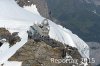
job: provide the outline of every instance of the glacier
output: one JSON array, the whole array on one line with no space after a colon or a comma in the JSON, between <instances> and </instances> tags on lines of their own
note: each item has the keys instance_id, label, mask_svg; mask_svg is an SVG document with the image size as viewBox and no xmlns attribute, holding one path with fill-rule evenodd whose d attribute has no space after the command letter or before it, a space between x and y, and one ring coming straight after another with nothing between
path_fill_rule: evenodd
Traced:
<instances>
[{"instance_id":1,"label":"glacier","mask_svg":"<svg viewBox=\"0 0 100 66\"><path fill-rule=\"evenodd\" d=\"M5 51L0 50L0 52L3 52L0 55L0 65L4 63L6 64L7 63L9 58L15 54L17 50L23 46L27 41L27 36L28 38L27 31L31 25L35 24L33 23L37 23L37 24L42 22L45 18L41 16L37 10L36 6L32 6L29 7L24 6L24 8L22 8L19 6L17 4L14 0L0 0L0 27L3 27L7 29L12 33L15 32L19 32L19 34L17 34L21 37L21 41L17 43L11 47L10 46L7 50L6 48ZM60 25L55 24L55 23L50 20L49 19L50 28L50 32L49 34L50 38L54 39L63 43L64 44L66 44L73 47L76 47L83 58L89 58L89 46L81 39L75 34L73 34L70 30L65 28ZM35 11L30 11L31 9L31 7L32 7L32 10L35 9L33 10ZM2 48L1 46L0 48Z\"/></svg>"}]
</instances>

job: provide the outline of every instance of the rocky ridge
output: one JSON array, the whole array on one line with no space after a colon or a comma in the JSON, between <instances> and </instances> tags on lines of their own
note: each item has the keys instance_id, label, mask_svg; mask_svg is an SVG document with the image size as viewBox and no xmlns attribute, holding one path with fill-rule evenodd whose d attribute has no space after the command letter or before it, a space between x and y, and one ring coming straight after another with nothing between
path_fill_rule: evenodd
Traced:
<instances>
[{"instance_id":1,"label":"rocky ridge","mask_svg":"<svg viewBox=\"0 0 100 66\"><path fill-rule=\"evenodd\" d=\"M44 39L46 38L43 38L38 41L32 40L34 39L29 39L26 44L15 53L9 60L10 61L21 61L23 62L22 66L71 66L76 63L74 63L70 64L72 63L59 63L51 62L51 60L52 58L57 59L64 59L66 57L66 53L67 51L67 55L73 58L74 59L76 59L81 60L81 56L76 48L66 45L67 48L65 49L64 45L60 42L53 39L48 38ZM4 33L2 33L2 32L6 32L4 34L7 35L5 34L10 35L12 35L9 31L4 28L0 28L0 32L1 30L0 35ZM15 41L16 40L12 40L10 44L12 45L11 43ZM7 37L11 38L8 36L2 38L7 38ZM80 63L79 60L78 63Z\"/></svg>"},{"instance_id":2,"label":"rocky ridge","mask_svg":"<svg viewBox=\"0 0 100 66\"><path fill-rule=\"evenodd\" d=\"M66 51L65 53L65 50L63 46L61 47L62 46L56 47L57 46L53 47L43 41L36 42L33 40L28 40L28 41L22 48L17 51L15 55L10 58L9 61L23 61L23 62L22 66L71 66L74 64L66 63L62 63L58 64L60 63L55 63L51 62L51 60L52 58L57 59L64 59L65 55L63 55L67 52L69 54L75 59L81 60L79 59L81 58L80 54L77 52L78 51L73 49L75 48L69 47L70 49L69 51L67 47Z\"/></svg>"}]
</instances>

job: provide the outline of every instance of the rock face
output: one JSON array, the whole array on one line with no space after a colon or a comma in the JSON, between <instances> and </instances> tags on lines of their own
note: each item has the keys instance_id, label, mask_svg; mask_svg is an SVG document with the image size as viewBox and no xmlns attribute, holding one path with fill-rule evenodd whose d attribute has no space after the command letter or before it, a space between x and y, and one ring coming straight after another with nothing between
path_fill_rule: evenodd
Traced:
<instances>
[{"instance_id":1,"label":"rock face","mask_svg":"<svg viewBox=\"0 0 100 66\"><path fill-rule=\"evenodd\" d=\"M60 63L55 63L51 61L52 58L57 59L64 59L63 54L67 52L67 53L73 57L75 60L75 58L79 60L80 60L81 57L77 50L78 49L74 50L76 49L68 46L68 48L64 50L66 50L66 52L64 52L63 46L56 46L55 42L57 41L54 42L55 46L52 47L52 44L51 47L48 43L50 42L46 43L45 41L39 41L37 42L31 39L29 40L28 41L22 48L21 48L17 51L15 55L10 58L9 61L23 61L23 62L22 66L72 66L72 64L66 63L62 63L58 64ZM70 51L68 49L69 47Z\"/></svg>"},{"instance_id":2,"label":"rock face","mask_svg":"<svg viewBox=\"0 0 100 66\"><path fill-rule=\"evenodd\" d=\"M5 39L9 39L9 37L11 34L9 31L4 28L0 28L0 39L7 38Z\"/></svg>"},{"instance_id":3,"label":"rock face","mask_svg":"<svg viewBox=\"0 0 100 66\"><path fill-rule=\"evenodd\" d=\"M39 12L43 17L50 18L49 16L49 12L46 0L33 0L33 3L36 4L37 7Z\"/></svg>"},{"instance_id":4,"label":"rock face","mask_svg":"<svg viewBox=\"0 0 100 66\"><path fill-rule=\"evenodd\" d=\"M100 19L100 0L47 0L48 5L48 9L51 11L52 15L52 17L53 17L59 20L59 23L65 27L69 29L74 33L81 37L84 41L91 42L91 41L96 42L100 42L100 34L99 36L100 32L100 31L96 29L100 29L100 21L99 23Z\"/></svg>"},{"instance_id":5,"label":"rock face","mask_svg":"<svg viewBox=\"0 0 100 66\"><path fill-rule=\"evenodd\" d=\"M7 41L7 43L8 41L10 45L16 44L15 43L20 41L21 40L19 36L18 36L16 32L15 32L11 34L8 30L4 28L0 28L0 39L4 39L4 37Z\"/></svg>"},{"instance_id":6,"label":"rock face","mask_svg":"<svg viewBox=\"0 0 100 66\"><path fill-rule=\"evenodd\" d=\"M41 42L39 42L37 43L33 41L29 40L26 44L26 45L23 46L10 60L23 61L23 66L43 66L41 65L45 66L49 66L51 63L50 62L50 58L54 57L55 56L57 58L61 58L61 51L57 48L54 49L46 44L47 43ZM53 64L52 66L54 66Z\"/></svg>"}]
</instances>

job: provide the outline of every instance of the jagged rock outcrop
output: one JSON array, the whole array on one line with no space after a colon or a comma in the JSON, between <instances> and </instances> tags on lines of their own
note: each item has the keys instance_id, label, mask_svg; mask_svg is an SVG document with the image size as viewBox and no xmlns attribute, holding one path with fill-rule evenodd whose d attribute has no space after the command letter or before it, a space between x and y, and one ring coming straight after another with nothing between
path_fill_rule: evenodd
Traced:
<instances>
[{"instance_id":1,"label":"jagged rock outcrop","mask_svg":"<svg viewBox=\"0 0 100 66\"><path fill-rule=\"evenodd\" d=\"M11 36L11 33L7 30L4 28L0 28L0 39L7 38L5 39L9 39L9 36Z\"/></svg>"},{"instance_id":2,"label":"jagged rock outcrop","mask_svg":"<svg viewBox=\"0 0 100 66\"><path fill-rule=\"evenodd\" d=\"M7 41L7 43L8 41L10 45L16 44L16 42L19 42L21 40L19 36L18 37L17 32L15 32L11 34L8 30L4 28L0 28L0 39L6 39Z\"/></svg>"},{"instance_id":3,"label":"jagged rock outcrop","mask_svg":"<svg viewBox=\"0 0 100 66\"><path fill-rule=\"evenodd\" d=\"M55 63L51 62L51 58L60 59L64 59L62 58L63 52L63 47L64 49L63 45L61 48L60 46L58 47L54 46L56 47L53 47L43 41L36 42L33 40L28 40L28 41L23 47L19 49L15 55L8 60L13 61L23 61L23 62L22 66L72 66L72 64L64 64L62 63L58 64L60 63ZM74 53L76 54L73 54L73 58L75 59L76 57L78 59L82 57L80 55L77 51L75 52L76 51L71 49L75 49L71 47L69 48L73 51L66 51L70 53L68 54L72 53L70 54Z\"/></svg>"}]
</instances>

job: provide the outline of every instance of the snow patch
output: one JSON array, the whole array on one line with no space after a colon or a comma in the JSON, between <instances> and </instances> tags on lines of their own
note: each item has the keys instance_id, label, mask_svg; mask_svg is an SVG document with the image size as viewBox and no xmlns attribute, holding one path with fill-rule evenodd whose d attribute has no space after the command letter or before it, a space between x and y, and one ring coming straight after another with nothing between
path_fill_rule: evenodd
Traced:
<instances>
[{"instance_id":1,"label":"snow patch","mask_svg":"<svg viewBox=\"0 0 100 66\"><path fill-rule=\"evenodd\" d=\"M25 9L33 13L34 14L40 15L36 7L37 6L32 4L31 6L24 6L24 10Z\"/></svg>"},{"instance_id":2,"label":"snow patch","mask_svg":"<svg viewBox=\"0 0 100 66\"><path fill-rule=\"evenodd\" d=\"M22 62L14 61L8 61L2 66L22 66Z\"/></svg>"}]
</instances>

